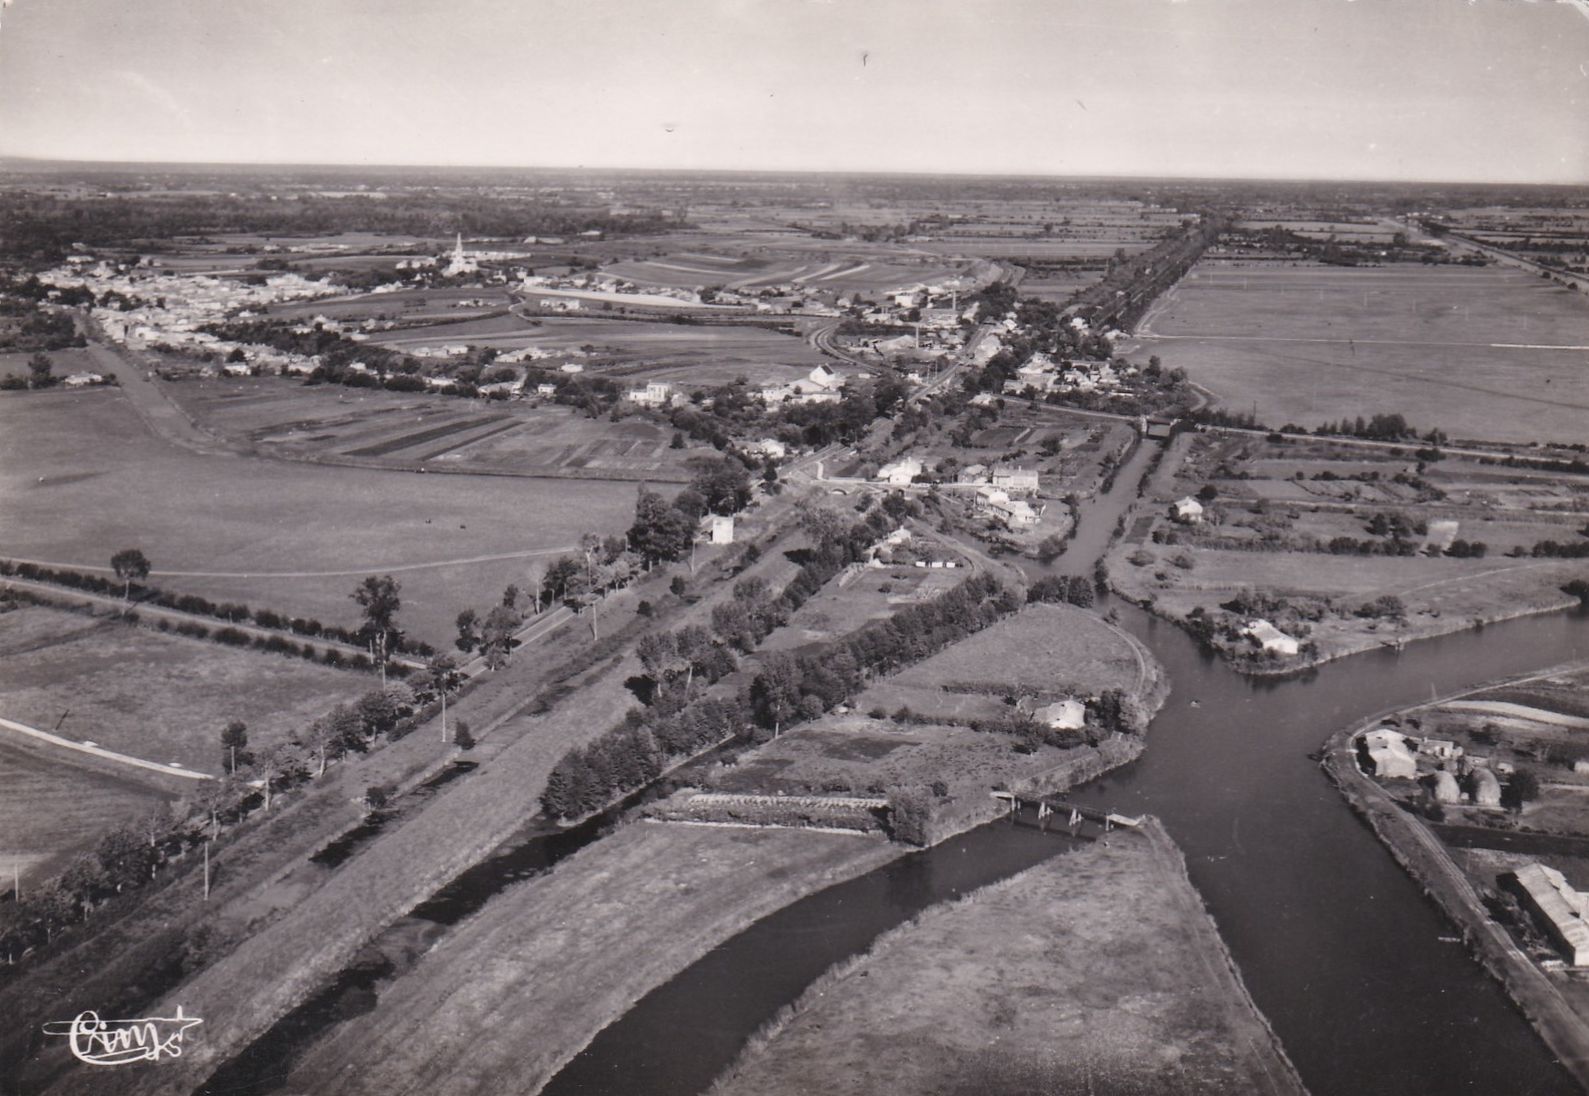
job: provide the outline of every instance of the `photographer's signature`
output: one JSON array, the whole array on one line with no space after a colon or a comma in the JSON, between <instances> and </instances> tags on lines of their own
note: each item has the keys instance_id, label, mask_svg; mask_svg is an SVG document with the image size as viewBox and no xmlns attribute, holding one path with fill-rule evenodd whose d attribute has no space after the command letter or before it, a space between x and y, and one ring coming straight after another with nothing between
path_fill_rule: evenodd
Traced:
<instances>
[{"instance_id":1,"label":"photographer's signature","mask_svg":"<svg viewBox=\"0 0 1589 1096\"><path fill-rule=\"evenodd\" d=\"M179 1004L174 1017L156 1017L133 1019L103 1019L94 1011L84 1011L68 1022L52 1022L44 1025L45 1034L68 1037L71 1053L82 1062L97 1065L121 1065L142 1061L152 1062L181 1056L185 1037L189 1029L204 1022L198 1018L185 1016Z\"/></svg>"}]
</instances>

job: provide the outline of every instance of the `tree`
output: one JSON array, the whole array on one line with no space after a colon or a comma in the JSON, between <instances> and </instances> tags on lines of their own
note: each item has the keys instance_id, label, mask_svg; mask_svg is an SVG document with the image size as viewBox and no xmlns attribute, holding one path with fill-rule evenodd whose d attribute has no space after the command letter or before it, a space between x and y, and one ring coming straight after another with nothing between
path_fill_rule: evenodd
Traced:
<instances>
[{"instance_id":1,"label":"tree","mask_svg":"<svg viewBox=\"0 0 1589 1096\"><path fill-rule=\"evenodd\" d=\"M1539 799L1540 787L1538 778L1533 771L1526 769L1518 769L1511 778L1506 787L1504 798L1507 806L1516 811L1521 811L1525 804Z\"/></svg>"},{"instance_id":2,"label":"tree","mask_svg":"<svg viewBox=\"0 0 1589 1096\"><path fill-rule=\"evenodd\" d=\"M521 622L520 614L505 605L498 605L489 612L481 628L480 650L488 668L494 670L507 664L513 643L513 637Z\"/></svg>"},{"instance_id":3,"label":"tree","mask_svg":"<svg viewBox=\"0 0 1589 1096\"><path fill-rule=\"evenodd\" d=\"M300 743L303 748L315 762L317 767L316 776L323 776L329 760L340 755L345 747L336 729L329 718L315 719L301 734Z\"/></svg>"},{"instance_id":4,"label":"tree","mask_svg":"<svg viewBox=\"0 0 1589 1096\"><path fill-rule=\"evenodd\" d=\"M762 669L751 685L751 701L758 718L778 733L783 722L796 712L800 694L801 674L797 659L787 652L778 651L767 654L762 660Z\"/></svg>"},{"instance_id":5,"label":"tree","mask_svg":"<svg viewBox=\"0 0 1589 1096\"><path fill-rule=\"evenodd\" d=\"M423 681L426 687L438 697L457 688L460 682L460 677L455 659L444 653L438 653L430 658L426 664Z\"/></svg>"},{"instance_id":6,"label":"tree","mask_svg":"<svg viewBox=\"0 0 1589 1096\"><path fill-rule=\"evenodd\" d=\"M136 548L129 548L120 551L111 557L111 565L117 577L124 582L124 601L130 600L130 587L133 581L141 581L149 575L151 568L150 563L141 550Z\"/></svg>"},{"instance_id":7,"label":"tree","mask_svg":"<svg viewBox=\"0 0 1589 1096\"><path fill-rule=\"evenodd\" d=\"M265 810L270 810L276 785L287 777L302 764L302 758L295 745L290 742L283 742L269 748L262 752L252 768L262 786Z\"/></svg>"},{"instance_id":8,"label":"tree","mask_svg":"<svg viewBox=\"0 0 1589 1096\"><path fill-rule=\"evenodd\" d=\"M724 456L716 460L703 464L691 484L710 512L725 516L734 514L745 507L751 496L749 476L745 464L731 456Z\"/></svg>"},{"instance_id":9,"label":"tree","mask_svg":"<svg viewBox=\"0 0 1589 1096\"><path fill-rule=\"evenodd\" d=\"M362 632L373 647L379 665L384 669L390 651L396 649L402 635L395 626L396 615L400 609L400 584L389 575L367 577L350 596L363 608L365 623Z\"/></svg>"},{"instance_id":10,"label":"tree","mask_svg":"<svg viewBox=\"0 0 1589 1096\"><path fill-rule=\"evenodd\" d=\"M33 353L28 361L29 381L31 388L41 389L53 386L57 379L52 374L53 364L50 358L42 353Z\"/></svg>"},{"instance_id":11,"label":"tree","mask_svg":"<svg viewBox=\"0 0 1589 1096\"><path fill-rule=\"evenodd\" d=\"M455 641L455 646L464 653L471 653L477 648L480 642L480 635L478 629L478 615L474 609L465 609L456 616L457 637Z\"/></svg>"},{"instance_id":12,"label":"tree","mask_svg":"<svg viewBox=\"0 0 1589 1096\"><path fill-rule=\"evenodd\" d=\"M223 771L229 775L236 773L240 767L245 767L251 763L251 755L246 749L248 741L246 724L241 721L231 721L223 729L220 736L220 741L223 753L222 765Z\"/></svg>"},{"instance_id":13,"label":"tree","mask_svg":"<svg viewBox=\"0 0 1589 1096\"><path fill-rule=\"evenodd\" d=\"M642 559L647 567L661 561L679 560L689 549L694 531L694 523L688 516L671 506L658 494L641 487L637 498L634 521L628 533L629 545Z\"/></svg>"}]
</instances>

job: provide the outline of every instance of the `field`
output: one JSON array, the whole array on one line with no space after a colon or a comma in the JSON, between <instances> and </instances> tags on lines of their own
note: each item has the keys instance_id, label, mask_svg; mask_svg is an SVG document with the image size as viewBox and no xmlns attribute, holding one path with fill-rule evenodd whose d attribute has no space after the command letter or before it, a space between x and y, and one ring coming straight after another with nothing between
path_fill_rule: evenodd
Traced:
<instances>
[{"instance_id":1,"label":"field","mask_svg":"<svg viewBox=\"0 0 1589 1096\"><path fill-rule=\"evenodd\" d=\"M376 676L317 665L301 659L223 646L212 642L165 634L110 618L92 618L55 609L29 606L0 614L0 715L30 726L158 763L177 762L194 772L220 772L219 729L233 719L247 723L251 747L265 747L284 740L341 701L351 701L380 684Z\"/></svg>"},{"instance_id":2,"label":"field","mask_svg":"<svg viewBox=\"0 0 1589 1096\"><path fill-rule=\"evenodd\" d=\"M178 796L192 793L191 783L128 767L119 769L107 763L80 764L62 757L63 752L43 745L13 743L9 737L0 741L0 866L9 884L13 869L26 881L30 876L44 878L63 866L68 853L92 845L106 832L168 807Z\"/></svg>"},{"instance_id":3,"label":"field","mask_svg":"<svg viewBox=\"0 0 1589 1096\"><path fill-rule=\"evenodd\" d=\"M789 650L852 632L872 621L889 617L906 605L935 598L963 580L967 572L960 568L935 570L911 567L887 567L864 570L843 585L837 580L831 582L798 609L787 625L770 636L764 645L765 650Z\"/></svg>"},{"instance_id":4,"label":"field","mask_svg":"<svg viewBox=\"0 0 1589 1096\"><path fill-rule=\"evenodd\" d=\"M170 393L194 419L265 454L295 458L345 460L409 469L500 472L528 475L679 481L690 478L689 459L713 452L699 445L671 449L672 429L638 417L618 423L592 419L573 408L547 403L491 402L428 394L402 394L377 390L304 385L278 378L237 379L221 378L173 383Z\"/></svg>"},{"instance_id":5,"label":"field","mask_svg":"<svg viewBox=\"0 0 1589 1096\"><path fill-rule=\"evenodd\" d=\"M882 1092L933 1093L1301 1093L1301 1085L1230 966L1225 950L1172 844L1155 827L1146 834L1128 834L1055 858L952 904L939 906L879 939L866 955L837 967L806 992L783 1019L758 1038L711 1091L712 1096L777 1096L816 1092L861 1096Z\"/></svg>"},{"instance_id":6,"label":"field","mask_svg":"<svg viewBox=\"0 0 1589 1096\"><path fill-rule=\"evenodd\" d=\"M1589 303L1579 294L1510 268L1406 268L1244 267L1204 262L1158 303L1140 327L1138 352L1159 355L1166 368L1181 367L1224 406L1237 411L1255 410L1259 420L1271 426L1293 423L1312 428L1326 421L1399 412L1420 430L1438 428L1454 438L1514 442L1589 442Z\"/></svg>"},{"instance_id":7,"label":"field","mask_svg":"<svg viewBox=\"0 0 1589 1096\"><path fill-rule=\"evenodd\" d=\"M93 359L85 349L67 349L44 352L52 363L52 375L59 379L80 371L99 371ZM29 376L28 362L32 356L32 352L0 352L0 376Z\"/></svg>"},{"instance_id":8,"label":"field","mask_svg":"<svg viewBox=\"0 0 1589 1096\"><path fill-rule=\"evenodd\" d=\"M795 284L811 289L878 294L908 284L941 282L965 274L963 265L942 262L920 263L889 262L883 257L838 256L826 258L796 254L773 257L727 256L691 252L643 260L618 262L603 267L603 271L642 284L688 288L708 285L751 293L772 285Z\"/></svg>"},{"instance_id":9,"label":"field","mask_svg":"<svg viewBox=\"0 0 1589 1096\"><path fill-rule=\"evenodd\" d=\"M573 359L593 372L636 379L664 379L686 386L718 385L742 375L755 384L798 380L818 364L834 364L803 339L748 325L709 326L594 319L544 318L534 327L515 317L499 317L466 323L380 334L373 341L395 350L410 351L417 347L456 344L496 348L502 352L534 347L550 355L541 364L552 367Z\"/></svg>"},{"instance_id":10,"label":"field","mask_svg":"<svg viewBox=\"0 0 1589 1096\"><path fill-rule=\"evenodd\" d=\"M1133 642L1093 613L1062 605L1038 604L1002 621L920 663L873 685L856 702L857 711L880 707L891 712L902 706L924 715L956 720L987 717L1008 711L1002 699L1027 694L1053 700L1067 694L1092 695L1114 687L1137 693L1147 692L1153 672L1152 665Z\"/></svg>"},{"instance_id":11,"label":"field","mask_svg":"<svg viewBox=\"0 0 1589 1096\"><path fill-rule=\"evenodd\" d=\"M439 647L450 644L453 618L462 607L491 605L509 582L524 585L535 562L575 546L583 532L612 533L628 526L636 487L618 482L437 475L196 455L158 440L147 433L119 392L39 394L0 400L0 510L8 518L0 537L0 555L105 570L111 555L127 546L141 547L154 566L154 584L351 626L358 618L350 593L364 575L390 572L403 584L400 626Z\"/></svg>"}]
</instances>

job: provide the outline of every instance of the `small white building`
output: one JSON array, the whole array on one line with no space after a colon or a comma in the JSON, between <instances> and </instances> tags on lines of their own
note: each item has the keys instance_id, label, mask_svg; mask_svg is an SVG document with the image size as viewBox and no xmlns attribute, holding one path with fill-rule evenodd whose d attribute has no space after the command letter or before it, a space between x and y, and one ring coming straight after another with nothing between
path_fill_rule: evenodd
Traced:
<instances>
[{"instance_id":1,"label":"small white building","mask_svg":"<svg viewBox=\"0 0 1589 1096\"><path fill-rule=\"evenodd\" d=\"M1417 773L1415 757L1407 746L1405 736L1394 730L1382 727L1369 732L1363 736L1364 746L1375 775L1383 779L1414 779Z\"/></svg>"},{"instance_id":2,"label":"small white building","mask_svg":"<svg viewBox=\"0 0 1589 1096\"><path fill-rule=\"evenodd\" d=\"M734 539L734 520L732 516L712 515L710 519L710 542L715 545L723 545L733 543Z\"/></svg>"},{"instance_id":3,"label":"small white building","mask_svg":"<svg viewBox=\"0 0 1589 1096\"><path fill-rule=\"evenodd\" d=\"M1174 502L1171 507L1171 516L1173 520L1185 524L1194 524L1201 523L1204 518L1204 507L1200 501L1190 496L1186 496Z\"/></svg>"},{"instance_id":4,"label":"small white building","mask_svg":"<svg viewBox=\"0 0 1589 1096\"><path fill-rule=\"evenodd\" d=\"M1299 651L1299 644L1297 640L1281 631L1274 625L1266 620L1258 619L1249 622L1243 633L1264 652L1288 657L1297 655Z\"/></svg>"},{"instance_id":5,"label":"small white building","mask_svg":"<svg viewBox=\"0 0 1589 1096\"><path fill-rule=\"evenodd\" d=\"M1452 741L1425 737L1420 740L1418 746L1418 753L1441 761L1456 760L1462 757L1464 752L1462 747Z\"/></svg>"},{"instance_id":6,"label":"small white building","mask_svg":"<svg viewBox=\"0 0 1589 1096\"><path fill-rule=\"evenodd\" d=\"M775 439L767 438L745 445L745 452L750 455L777 460L783 459L787 454L787 446L782 442Z\"/></svg>"},{"instance_id":7,"label":"small white building","mask_svg":"<svg viewBox=\"0 0 1589 1096\"><path fill-rule=\"evenodd\" d=\"M66 376L61 383L66 387L81 387L97 385L103 383L103 375L91 372L78 372Z\"/></svg>"}]
</instances>

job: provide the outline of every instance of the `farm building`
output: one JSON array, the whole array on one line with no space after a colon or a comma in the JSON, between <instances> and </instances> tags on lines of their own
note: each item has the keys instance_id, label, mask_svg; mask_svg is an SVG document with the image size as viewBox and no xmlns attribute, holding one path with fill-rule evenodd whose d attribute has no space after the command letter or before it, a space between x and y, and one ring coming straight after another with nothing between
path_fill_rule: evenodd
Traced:
<instances>
[{"instance_id":1,"label":"farm building","mask_svg":"<svg viewBox=\"0 0 1589 1096\"><path fill-rule=\"evenodd\" d=\"M1442 770L1434 773L1429 777L1429 789L1431 797L1438 803L1453 804L1460 802L1461 794L1460 789L1453 774L1447 771Z\"/></svg>"},{"instance_id":2,"label":"farm building","mask_svg":"<svg viewBox=\"0 0 1589 1096\"><path fill-rule=\"evenodd\" d=\"M91 372L80 372L68 375L62 382L65 387L79 387L97 385L103 383L104 378L99 374Z\"/></svg>"},{"instance_id":3,"label":"farm building","mask_svg":"<svg viewBox=\"0 0 1589 1096\"><path fill-rule=\"evenodd\" d=\"M710 539L712 544L729 544L734 542L734 521L731 516L713 515L710 520Z\"/></svg>"},{"instance_id":4,"label":"farm building","mask_svg":"<svg viewBox=\"0 0 1589 1096\"><path fill-rule=\"evenodd\" d=\"M1519 868L1513 875L1514 887L1524 905L1551 937L1571 966L1589 965L1589 926L1586 922L1586 896L1569 885L1562 873L1539 863L1532 863Z\"/></svg>"},{"instance_id":5,"label":"farm building","mask_svg":"<svg viewBox=\"0 0 1589 1096\"><path fill-rule=\"evenodd\" d=\"M1190 496L1186 496L1174 502L1171 507L1171 516L1173 520L1186 524L1194 524L1202 522L1204 515L1204 508L1198 500Z\"/></svg>"},{"instance_id":6,"label":"farm building","mask_svg":"<svg viewBox=\"0 0 1589 1096\"><path fill-rule=\"evenodd\" d=\"M1420 754L1440 760L1455 760L1463 756L1463 749L1454 742L1426 737L1420 740L1418 750Z\"/></svg>"},{"instance_id":7,"label":"farm building","mask_svg":"<svg viewBox=\"0 0 1589 1096\"><path fill-rule=\"evenodd\" d=\"M1380 728L1363 735L1363 744L1374 774L1383 779L1413 779L1416 775L1416 760L1406 744L1406 739L1402 734L1388 728Z\"/></svg>"},{"instance_id":8,"label":"farm building","mask_svg":"<svg viewBox=\"0 0 1589 1096\"><path fill-rule=\"evenodd\" d=\"M1476 767L1469 773L1470 793L1473 804L1488 807L1498 807L1501 803L1501 787L1497 776L1489 768Z\"/></svg>"},{"instance_id":9,"label":"farm building","mask_svg":"<svg viewBox=\"0 0 1589 1096\"><path fill-rule=\"evenodd\" d=\"M1299 651L1299 644L1297 640L1281 631L1267 620L1259 619L1249 622L1243 633L1264 652L1271 652L1283 656L1295 656Z\"/></svg>"}]
</instances>

